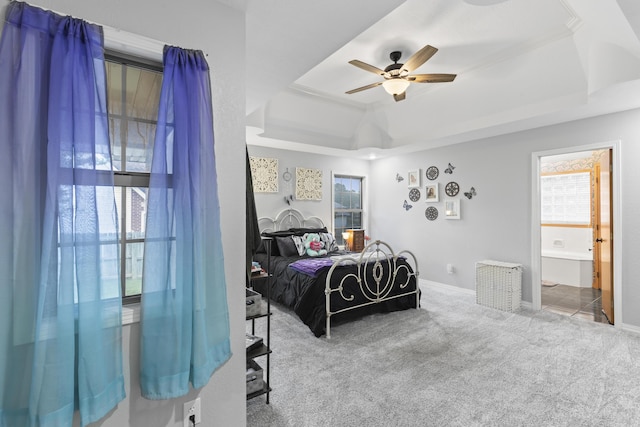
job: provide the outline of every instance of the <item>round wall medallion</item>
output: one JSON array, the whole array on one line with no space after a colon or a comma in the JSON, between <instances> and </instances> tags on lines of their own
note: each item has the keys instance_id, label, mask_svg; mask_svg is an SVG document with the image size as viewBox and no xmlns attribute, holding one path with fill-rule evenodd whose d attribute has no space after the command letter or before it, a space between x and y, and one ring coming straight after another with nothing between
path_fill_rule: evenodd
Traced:
<instances>
[{"instance_id":1,"label":"round wall medallion","mask_svg":"<svg viewBox=\"0 0 640 427\"><path fill-rule=\"evenodd\" d=\"M414 202L417 202L420 198L421 194L419 189L415 188L414 188L410 190L409 195L409 199Z\"/></svg>"},{"instance_id":2,"label":"round wall medallion","mask_svg":"<svg viewBox=\"0 0 640 427\"><path fill-rule=\"evenodd\" d=\"M425 213L426 218L431 221L435 220L438 216L438 211L436 207L431 206L431 207L426 208Z\"/></svg>"},{"instance_id":3,"label":"round wall medallion","mask_svg":"<svg viewBox=\"0 0 640 427\"><path fill-rule=\"evenodd\" d=\"M445 189L445 193L450 197L456 196L458 194L459 190L459 185L455 182L450 182L446 184Z\"/></svg>"},{"instance_id":4,"label":"round wall medallion","mask_svg":"<svg viewBox=\"0 0 640 427\"><path fill-rule=\"evenodd\" d=\"M439 173L439 172L438 168L434 166L430 166L426 171L426 177L430 180L434 180L438 177Z\"/></svg>"}]
</instances>

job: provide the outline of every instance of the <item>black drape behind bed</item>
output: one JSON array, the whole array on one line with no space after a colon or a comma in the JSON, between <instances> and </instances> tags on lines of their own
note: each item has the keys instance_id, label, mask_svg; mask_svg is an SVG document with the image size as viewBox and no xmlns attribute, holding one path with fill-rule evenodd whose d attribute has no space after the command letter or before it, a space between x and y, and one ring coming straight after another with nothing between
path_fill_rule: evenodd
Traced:
<instances>
[{"instance_id":1,"label":"black drape behind bed","mask_svg":"<svg viewBox=\"0 0 640 427\"><path fill-rule=\"evenodd\" d=\"M249 158L248 149L246 149L246 278L246 285L248 286L250 281L252 260L253 256L256 252L261 242L257 213L255 203L251 170Z\"/></svg>"}]
</instances>

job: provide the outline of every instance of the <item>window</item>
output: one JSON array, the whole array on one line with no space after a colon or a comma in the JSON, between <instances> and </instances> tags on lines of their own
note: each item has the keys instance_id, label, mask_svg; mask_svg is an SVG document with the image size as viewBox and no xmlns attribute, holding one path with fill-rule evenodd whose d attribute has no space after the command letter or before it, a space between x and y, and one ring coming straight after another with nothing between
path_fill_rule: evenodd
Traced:
<instances>
[{"instance_id":1,"label":"window","mask_svg":"<svg viewBox=\"0 0 640 427\"><path fill-rule=\"evenodd\" d=\"M556 173L541 176L541 220L543 225L563 225L587 227L591 226L592 184L591 172L587 170L562 173Z\"/></svg>"},{"instance_id":2,"label":"window","mask_svg":"<svg viewBox=\"0 0 640 427\"><path fill-rule=\"evenodd\" d=\"M121 293L124 303L138 302L141 294L147 199L159 100L162 81L162 64L145 63L122 56L106 54L106 63L108 116L117 211L118 219L120 248L119 253ZM119 254L103 254L105 261L112 260Z\"/></svg>"},{"instance_id":3,"label":"window","mask_svg":"<svg viewBox=\"0 0 640 427\"><path fill-rule=\"evenodd\" d=\"M344 240L341 234L348 229L359 229L363 228L363 177L340 175L334 175L334 232L336 240L339 245L344 245Z\"/></svg>"}]
</instances>

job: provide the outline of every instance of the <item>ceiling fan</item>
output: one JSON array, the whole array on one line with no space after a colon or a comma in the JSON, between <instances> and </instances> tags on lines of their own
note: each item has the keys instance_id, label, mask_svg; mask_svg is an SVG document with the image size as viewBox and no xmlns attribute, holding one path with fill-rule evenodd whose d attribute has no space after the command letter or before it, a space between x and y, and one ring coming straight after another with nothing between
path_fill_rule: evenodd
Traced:
<instances>
[{"instance_id":1,"label":"ceiling fan","mask_svg":"<svg viewBox=\"0 0 640 427\"><path fill-rule=\"evenodd\" d=\"M406 99L406 90L411 83L426 83L449 82L455 80L456 74L417 74L411 75L410 73L419 67L432 57L439 50L431 45L427 45L414 54L403 64L398 62L402 54L400 51L394 51L390 53L390 59L395 62L388 66L383 70L358 60L351 60L349 63L362 69L382 76L386 80L350 90L345 94L351 94L382 85L385 90L394 97L395 101L400 101Z\"/></svg>"}]
</instances>

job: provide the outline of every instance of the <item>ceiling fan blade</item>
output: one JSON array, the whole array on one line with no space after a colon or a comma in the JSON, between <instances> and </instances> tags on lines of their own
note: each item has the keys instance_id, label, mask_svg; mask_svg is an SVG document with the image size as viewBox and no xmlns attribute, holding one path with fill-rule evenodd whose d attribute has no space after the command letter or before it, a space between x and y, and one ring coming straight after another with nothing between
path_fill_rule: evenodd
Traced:
<instances>
[{"instance_id":1,"label":"ceiling fan blade","mask_svg":"<svg viewBox=\"0 0 640 427\"><path fill-rule=\"evenodd\" d=\"M386 73L385 71L376 67L363 62L358 60L350 60L349 63L366 71L368 71L378 75L384 76Z\"/></svg>"},{"instance_id":2,"label":"ceiling fan blade","mask_svg":"<svg viewBox=\"0 0 640 427\"><path fill-rule=\"evenodd\" d=\"M365 90L375 87L379 86L384 82L379 82L375 83L361 87L345 92L347 94L351 94Z\"/></svg>"},{"instance_id":3,"label":"ceiling fan blade","mask_svg":"<svg viewBox=\"0 0 640 427\"><path fill-rule=\"evenodd\" d=\"M414 75L410 75L406 77L407 80L416 83L430 83L447 82L451 82L456 78L456 74L418 74Z\"/></svg>"},{"instance_id":4,"label":"ceiling fan blade","mask_svg":"<svg viewBox=\"0 0 640 427\"><path fill-rule=\"evenodd\" d=\"M427 45L412 55L403 65L402 69L410 73L411 72L419 67L432 57L438 50L438 49L432 46Z\"/></svg>"},{"instance_id":5,"label":"ceiling fan blade","mask_svg":"<svg viewBox=\"0 0 640 427\"><path fill-rule=\"evenodd\" d=\"M394 94L393 96L395 101L397 102L405 99L406 97L406 91L399 94Z\"/></svg>"}]
</instances>

